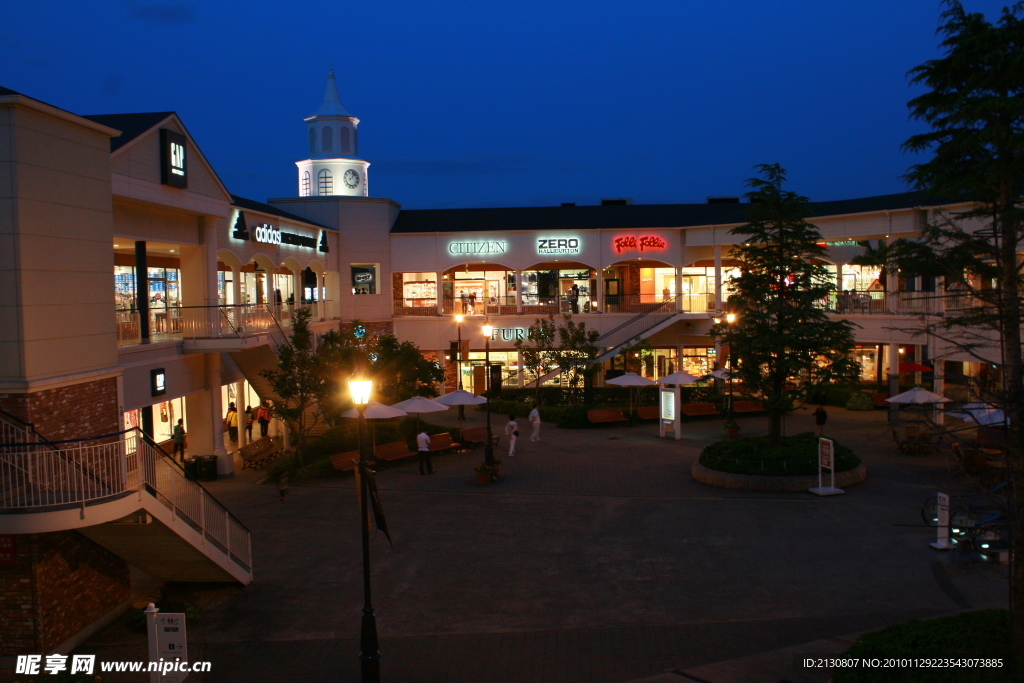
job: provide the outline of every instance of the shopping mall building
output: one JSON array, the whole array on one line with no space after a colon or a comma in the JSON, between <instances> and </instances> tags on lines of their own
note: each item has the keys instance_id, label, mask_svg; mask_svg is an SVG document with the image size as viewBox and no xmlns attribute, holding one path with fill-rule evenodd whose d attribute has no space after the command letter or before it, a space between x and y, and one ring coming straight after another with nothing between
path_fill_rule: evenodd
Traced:
<instances>
[{"instance_id":1,"label":"shopping mall building","mask_svg":"<svg viewBox=\"0 0 1024 683\"><path fill-rule=\"evenodd\" d=\"M642 371L653 379L681 368L700 375L719 365L722 352L708 333L713 318L724 312L728 278L735 272L730 229L745 221L738 198L712 198L706 204L643 205L615 198L590 206L403 211L395 200L370 195L367 162L360 157L357 119L340 104L332 74L322 104L306 119L308 150L296 150L296 195L259 201L231 195L175 112L81 116L0 87L0 424L6 445L0 454L0 516L0 656L67 648L127 604L129 563L161 579L250 581L249 531L200 489L181 494L177 471L140 438L116 435L138 427L160 444L183 419L190 454L216 456L219 475L231 475L240 465L236 452L248 439L243 428L236 443L226 439L223 418L230 401L242 408L274 396L260 372L275 365L274 346L285 340L294 308L309 307L317 334L360 321L367 334L393 333L448 366L448 390L458 381L445 353L457 336L470 341L470 356L461 366L463 386L479 393L485 341L480 328L487 317L494 326L489 351L507 386L526 382L514 344L537 318L568 313L601 333L606 369L617 371L615 349L639 335L651 346ZM915 236L938 206L913 193L812 204L813 218L828 246L825 264L845 294L821 304L856 325L857 352L866 380L884 379L901 359L931 361L936 346L914 331L943 305L932 281L890 275L880 283L878 268L850 265L860 241ZM938 391L950 362L969 360L948 355L934 367ZM965 362L955 372L973 372Z\"/></svg>"}]
</instances>

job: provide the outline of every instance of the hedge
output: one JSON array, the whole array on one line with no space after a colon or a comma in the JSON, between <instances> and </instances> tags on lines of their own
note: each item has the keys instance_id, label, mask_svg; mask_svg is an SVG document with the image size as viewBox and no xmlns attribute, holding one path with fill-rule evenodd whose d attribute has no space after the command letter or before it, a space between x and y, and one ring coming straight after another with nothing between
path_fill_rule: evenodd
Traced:
<instances>
[{"instance_id":1,"label":"hedge","mask_svg":"<svg viewBox=\"0 0 1024 683\"><path fill-rule=\"evenodd\" d=\"M767 436L754 436L723 440L705 447L698 461L707 468L730 473L775 476L813 475L818 473L818 437L811 432L804 432L796 435L783 437L781 445L769 446ZM836 470L840 472L855 469L861 461L851 450L834 441Z\"/></svg>"}]
</instances>

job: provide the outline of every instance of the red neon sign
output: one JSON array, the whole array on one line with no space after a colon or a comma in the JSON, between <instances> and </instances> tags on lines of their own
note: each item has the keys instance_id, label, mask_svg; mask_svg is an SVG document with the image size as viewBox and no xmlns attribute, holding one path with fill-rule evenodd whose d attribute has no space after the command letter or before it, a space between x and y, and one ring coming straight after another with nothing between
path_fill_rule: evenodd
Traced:
<instances>
[{"instance_id":1,"label":"red neon sign","mask_svg":"<svg viewBox=\"0 0 1024 683\"><path fill-rule=\"evenodd\" d=\"M648 235L644 236L627 236L617 237L613 239L613 245L617 255L626 250L653 251L664 251L668 247L667 243L663 238L653 235Z\"/></svg>"}]
</instances>

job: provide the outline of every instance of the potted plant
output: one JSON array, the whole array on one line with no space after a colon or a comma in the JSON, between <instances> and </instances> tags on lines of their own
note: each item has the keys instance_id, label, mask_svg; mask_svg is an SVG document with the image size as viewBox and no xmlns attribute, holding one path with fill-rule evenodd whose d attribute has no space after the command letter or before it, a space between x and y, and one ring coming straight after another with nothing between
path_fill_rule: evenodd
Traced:
<instances>
[{"instance_id":1,"label":"potted plant","mask_svg":"<svg viewBox=\"0 0 1024 683\"><path fill-rule=\"evenodd\" d=\"M490 483L493 472L493 468L485 463L482 463L474 468L476 475L476 481L478 485L485 485Z\"/></svg>"},{"instance_id":2,"label":"potted plant","mask_svg":"<svg viewBox=\"0 0 1024 683\"><path fill-rule=\"evenodd\" d=\"M729 418L723 424L726 436L731 439L737 438L740 428L739 424L733 419Z\"/></svg>"}]
</instances>

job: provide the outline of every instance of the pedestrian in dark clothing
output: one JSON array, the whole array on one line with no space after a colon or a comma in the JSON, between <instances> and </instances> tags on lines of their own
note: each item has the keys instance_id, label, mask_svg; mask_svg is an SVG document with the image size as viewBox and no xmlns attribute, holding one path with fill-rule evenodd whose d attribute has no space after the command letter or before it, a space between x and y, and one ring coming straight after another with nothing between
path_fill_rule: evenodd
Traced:
<instances>
[{"instance_id":1,"label":"pedestrian in dark clothing","mask_svg":"<svg viewBox=\"0 0 1024 683\"><path fill-rule=\"evenodd\" d=\"M416 437L419 460L419 471L420 475L433 474L433 470L431 461L430 442L430 438L424 429Z\"/></svg>"},{"instance_id":2,"label":"pedestrian in dark clothing","mask_svg":"<svg viewBox=\"0 0 1024 683\"><path fill-rule=\"evenodd\" d=\"M184 459L186 433L183 426L183 418L179 418L173 430L172 435L173 449L172 458L177 457L180 452L182 462Z\"/></svg>"},{"instance_id":3,"label":"pedestrian in dark clothing","mask_svg":"<svg viewBox=\"0 0 1024 683\"><path fill-rule=\"evenodd\" d=\"M247 441L251 443L252 439L253 424L255 416L251 406L247 406L244 414L245 424L245 429L247 433Z\"/></svg>"},{"instance_id":4,"label":"pedestrian in dark clothing","mask_svg":"<svg viewBox=\"0 0 1024 683\"><path fill-rule=\"evenodd\" d=\"M279 497L280 502L283 503L288 492L290 484L289 476L287 472L283 472L280 476L278 481Z\"/></svg>"},{"instance_id":5,"label":"pedestrian in dark clothing","mask_svg":"<svg viewBox=\"0 0 1024 683\"><path fill-rule=\"evenodd\" d=\"M824 427L827 421L827 413L822 405L820 404L813 414L817 428L817 436L822 436Z\"/></svg>"}]
</instances>

